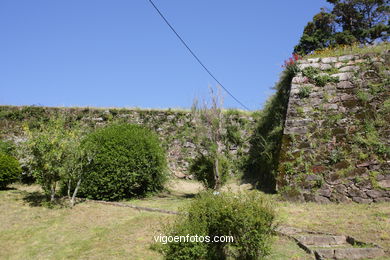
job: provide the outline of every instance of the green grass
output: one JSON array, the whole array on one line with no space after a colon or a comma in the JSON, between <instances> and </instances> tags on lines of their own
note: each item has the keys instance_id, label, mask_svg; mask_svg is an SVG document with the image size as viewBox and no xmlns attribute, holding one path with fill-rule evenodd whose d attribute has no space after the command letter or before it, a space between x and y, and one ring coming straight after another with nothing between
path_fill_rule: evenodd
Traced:
<instances>
[{"instance_id":1,"label":"green grass","mask_svg":"<svg viewBox=\"0 0 390 260\"><path fill-rule=\"evenodd\" d=\"M65 207L55 207L51 209L34 203L32 194L37 194L40 189L36 186L14 185L14 189L0 191L0 242L2 246L0 253L0 259L163 259L159 253L151 249L153 242L153 236L161 234L161 224L165 223L176 216L166 214L140 211L129 208L86 202L79 203L72 209ZM390 203L381 203L369 205L357 204L329 204L325 205L312 203L293 203L281 201L278 196L270 195L274 202L278 223L311 230L337 234L350 235L361 241L378 244L388 250L390 246ZM123 202L134 205L172 210L176 210L190 202L195 194L203 188L196 181L181 181L171 182L168 192L153 197ZM281 237L276 237L271 254L267 259L312 259L291 240ZM225 189L234 192L240 188L251 188L244 185L239 186L234 183L229 183Z\"/></svg>"},{"instance_id":2,"label":"green grass","mask_svg":"<svg viewBox=\"0 0 390 260\"><path fill-rule=\"evenodd\" d=\"M320 50L316 51L313 54L303 57L304 59L309 58L315 58L334 57L346 55L361 55L369 53L380 53L386 50L390 50L390 43L383 43L373 46L359 47L358 45L346 46L340 46L333 48L327 48Z\"/></svg>"}]
</instances>

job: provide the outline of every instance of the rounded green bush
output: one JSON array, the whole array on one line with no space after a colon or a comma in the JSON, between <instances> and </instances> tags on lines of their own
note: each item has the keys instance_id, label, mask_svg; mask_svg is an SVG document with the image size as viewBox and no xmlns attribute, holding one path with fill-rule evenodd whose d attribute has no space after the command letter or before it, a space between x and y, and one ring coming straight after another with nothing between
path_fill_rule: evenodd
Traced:
<instances>
[{"instance_id":1,"label":"rounded green bush","mask_svg":"<svg viewBox=\"0 0 390 260\"><path fill-rule=\"evenodd\" d=\"M139 197L154 192L162 190L166 177L166 157L165 152L160 145L159 139L154 133L149 130L137 125L125 124L119 125L112 125L98 130L88 135L81 145L86 155L91 158L90 163L85 166L84 175L80 189L80 195L88 198L102 200L119 200L124 198ZM87 157L85 161L89 161Z\"/></svg>"},{"instance_id":2,"label":"rounded green bush","mask_svg":"<svg viewBox=\"0 0 390 260\"><path fill-rule=\"evenodd\" d=\"M200 239L188 242L178 241L171 241L161 246L161 250L167 259L227 259L257 259L262 258L270 253L274 224L275 214L268 199L261 193L257 191L251 191L236 193L216 193L211 191L207 191L200 194L188 207L183 210L183 214L177 217L174 222L165 227L165 235L168 236L186 237L188 235L192 237L196 236L206 238L202 243ZM220 243L213 241L217 235L219 240L223 236L228 236L234 240L228 242Z\"/></svg>"},{"instance_id":3,"label":"rounded green bush","mask_svg":"<svg viewBox=\"0 0 390 260\"><path fill-rule=\"evenodd\" d=\"M0 189L4 189L7 185L14 182L18 180L22 172L18 160L11 156L4 153L0 152Z\"/></svg>"}]
</instances>

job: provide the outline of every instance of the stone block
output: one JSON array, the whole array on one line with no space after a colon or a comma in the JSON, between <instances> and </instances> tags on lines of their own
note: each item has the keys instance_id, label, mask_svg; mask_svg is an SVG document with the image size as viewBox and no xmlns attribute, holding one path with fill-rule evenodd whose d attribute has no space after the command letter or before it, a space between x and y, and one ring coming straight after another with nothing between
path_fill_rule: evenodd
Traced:
<instances>
[{"instance_id":1,"label":"stone block","mask_svg":"<svg viewBox=\"0 0 390 260\"><path fill-rule=\"evenodd\" d=\"M320 70L328 70L332 68L333 67L329 64L322 64L324 63L320 64L320 68L319 66Z\"/></svg>"},{"instance_id":2,"label":"stone block","mask_svg":"<svg viewBox=\"0 0 390 260\"><path fill-rule=\"evenodd\" d=\"M337 57L327 57L325 58L321 58L321 62L324 63L333 63L337 62Z\"/></svg>"},{"instance_id":3,"label":"stone block","mask_svg":"<svg viewBox=\"0 0 390 260\"><path fill-rule=\"evenodd\" d=\"M340 89L348 89L356 87L350 82L348 81L341 81L337 83L337 88Z\"/></svg>"},{"instance_id":4,"label":"stone block","mask_svg":"<svg viewBox=\"0 0 390 260\"><path fill-rule=\"evenodd\" d=\"M378 190L369 190L365 193L370 197L373 198L377 198L381 197L386 196L386 193L384 191Z\"/></svg>"},{"instance_id":5,"label":"stone block","mask_svg":"<svg viewBox=\"0 0 390 260\"><path fill-rule=\"evenodd\" d=\"M384 255L384 250L380 248L338 248L336 249L335 250L334 259L363 259L374 258L379 257Z\"/></svg>"},{"instance_id":6,"label":"stone block","mask_svg":"<svg viewBox=\"0 0 390 260\"><path fill-rule=\"evenodd\" d=\"M340 62L344 61L348 61L351 60L355 58L353 55L346 55L338 57L338 61L342 61Z\"/></svg>"},{"instance_id":7,"label":"stone block","mask_svg":"<svg viewBox=\"0 0 390 260\"><path fill-rule=\"evenodd\" d=\"M344 72L340 73L334 74L332 76L337 78L341 81L344 81L352 79L353 75L353 73L349 72Z\"/></svg>"},{"instance_id":8,"label":"stone block","mask_svg":"<svg viewBox=\"0 0 390 260\"><path fill-rule=\"evenodd\" d=\"M306 60L310 63L318 63L320 59L321 58L310 58Z\"/></svg>"},{"instance_id":9,"label":"stone block","mask_svg":"<svg viewBox=\"0 0 390 260\"><path fill-rule=\"evenodd\" d=\"M354 72L359 70L360 69L359 66L347 66L340 68L339 71L342 72Z\"/></svg>"},{"instance_id":10,"label":"stone block","mask_svg":"<svg viewBox=\"0 0 390 260\"><path fill-rule=\"evenodd\" d=\"M293 78L292 81L293 84L300 84L308 82L308 78L306 77L301 76L297 76Z\"/></svg>"}]
</instances>

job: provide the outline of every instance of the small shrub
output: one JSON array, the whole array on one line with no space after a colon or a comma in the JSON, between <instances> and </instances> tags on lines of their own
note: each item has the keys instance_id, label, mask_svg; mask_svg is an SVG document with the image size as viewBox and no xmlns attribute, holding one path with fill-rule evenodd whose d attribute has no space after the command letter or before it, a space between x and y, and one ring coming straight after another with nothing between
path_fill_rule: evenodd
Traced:
<instances>
[{"instance_id":1,"label":"small shrub","mask_svg":"<svg viewBox=\"0 0 390 260\"><path fill-rule=\"evenodd\" d=\"M320 69L313 67L308 67L302 70L302 75L307 77L308 78L313 80L321 71Z\"/></svg>"},{"instance_id":2,"label":"small shrub","mask_svg":"<svg viewBox=\"0 0 390 260\"><path fill-rule=\"evenodd\" d=\"M338 78L330 76L331 75L319 75L314 78L314 80L315 84L320 87L324 87L327 83L337 83L339 82Z\"/></svg>"},{"instance_id":3,"label":"small shrub","mask_svg":"<svg viewBox=\"0 0 390 260\"><path fill-rule=\"evenodd\" d=\"M116 200L133 197L144 196L149 193L158 191L163 189L163 185L166 179L166 161L165 152L160 145L159 139L154 133L149 130L137 125L122 124L120 125L112 125L98 130L88 135L82 144L83 150L90 151L86 154L93 154L93 159L85 169L86 176L81 185L79 194L88 198L106 200Z\"/></svg>"},{"instance_id":4,"label":"small shrub","mask_svg":"<svg viewBox=\"0 0 390 260\"><path fill-rule=\"evenodd\" d=\"M15 151L15 147L13 143L9 141L6 141L0 140L0 152L3 153L10 155L14 155Z\"/></svg>"},{"instance_id":5,"label":"small shrub","mask_svg":"<svg viewBox=\"0 0 390 260\"><path fill-rule=\"evenodd\" d=\"M303 85L305 86L301 86L299 89L298 96L301 98L306 98L310 96L311 91L311 87L307 85Z\"/></svg>"},{"instance_id":6,"label":"small shrub","mask_svg":"<svg viewBox=\"0 0 390 260\"><path fill-rule=\"evenodd\" d=\"M201 194L182 212L187 214L180 216L171 224L165 227L165 235L172 236L185 236L188 234L191 236L208 236L211 242L210 243L190 242L189 243L177 242L168 243L162 247L166 259L224 259L227 257L237 259L257 259L269 255L275 215L270 203L262 194L257 191L252 191L237 193L222 193L215 195L210 191ZM233 236L233 242L227 243L212 243L215 236Z\"/></svg>"},{"instance_id":7,"label":"small shrub","mask_svg":"<svg viewBox=\"0 0 390 260\"><path fill-rule=\"evenodd\" d=\"M190 166L190 172L195 175L196 179L202 182L206 188L211 188L215 187L214 168L215 159L211 156L208 156L200 154L193 160ZM220 177L221 185L226 183L230 168L228 160L221 154L218 159L219 165Z\"/></svg>"},{"instance_id":8,"label":"small shrub","mask_svg":"<svg viewBox=\"0 0 390 260\"><path fill-rule=\"evenodd\" d=\"M18 180L22 171L21 170L19 163L15 158L2 152L0 152L0 189L4 189L7 185L14 182Z\"/></svg>"}]
</instances>

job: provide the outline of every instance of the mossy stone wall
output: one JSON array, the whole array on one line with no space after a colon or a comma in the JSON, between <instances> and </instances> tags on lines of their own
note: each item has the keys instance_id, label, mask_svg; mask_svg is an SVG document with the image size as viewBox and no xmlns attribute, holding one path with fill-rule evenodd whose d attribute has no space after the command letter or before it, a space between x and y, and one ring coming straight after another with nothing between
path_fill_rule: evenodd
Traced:
<instances>
[{"instance_id":1,"label":"mossy stone wall","mask_svg":"<svg viewBox=\"0 0 390 260\"><path fill-rule=\"evenodd\" d=\"M390 201L390 53L388 50L382 53L309 59L299 61L300 73L293 78L284 130L277 181L277 189L285 196L294 200L324 202L348 202L369 203L373 202Z\"/></svg>"}]
</instances>

